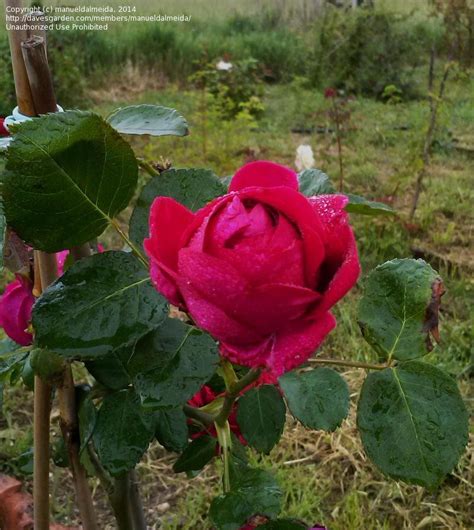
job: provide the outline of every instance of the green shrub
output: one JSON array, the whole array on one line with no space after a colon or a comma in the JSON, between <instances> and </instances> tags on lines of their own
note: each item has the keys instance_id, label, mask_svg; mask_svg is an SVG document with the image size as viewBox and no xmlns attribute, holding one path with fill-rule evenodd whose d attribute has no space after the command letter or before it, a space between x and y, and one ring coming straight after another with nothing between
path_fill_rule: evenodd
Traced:
<instances>
[{"instance_id":1,"label":"green shrub","mask_svg":"<svg viewBox=\"0 0 474 530\"><path fill-rule=\"evenodd\" d=\"M412 20L409 16L402 16L392 13L366 9L359 9L354 13L343 13L330 9L315 28L315 64L311 75L313 82L318 85L335 86L352 92L371 96L380 97L387 85L394 85L400 89L405 97L412 97L417 95L415 83L415 72L417 67L426 64L432 44L441 38L441 32L427 21Z\"/></svg>"}]
</instances>

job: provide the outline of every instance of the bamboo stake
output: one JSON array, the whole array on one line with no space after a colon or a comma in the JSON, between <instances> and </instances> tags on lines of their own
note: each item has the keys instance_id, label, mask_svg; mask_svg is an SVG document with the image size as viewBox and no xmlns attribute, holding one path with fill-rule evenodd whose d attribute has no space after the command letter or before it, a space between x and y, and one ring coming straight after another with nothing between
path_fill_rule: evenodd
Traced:
<instances>
[{"instance_id":1,"label":"bamboo stake","mask_svg":"<svg viewBox=\"0 0 474 530\"><path fill-rule=\"evenodd\" d=\"M35 450L33 495L34 499L34 526L36 530L49 530L49 437L51 398L51 386L35 375L34 408L34 446ZM21 113L28 116L35 116L36 112L29 82L21 50L21 41L25 36L25 32L19 30L9 31L9 39L18 108ZM35 270L38 274L35 278L35 295L39 296L43 288L41 278L42 274L46 280L49 276L45 266L41 267L39 254L35 251ZM5 0L6 7L22 7L22 0Z\"/></svg>"},{"instance_id":2,"label":"bamboo stake","mask_svg":"<svg viewBox=\"0 0 474 530\"><path fill-rule=\"evenodd\" d=\"M79 451L80 446L74 384L71 367L67 365L61 383L58 388L58 396L61 420L61 427L68 451L78 506L84 530L98 530L91 494L85 470L80 462ZM21 43L22 53L36 111L40 114L57 111L57 105L53 85L46 54L44 39L38 36L34 36L26 41ZM53 282L57 276L56 255L38 252L39 266L43 288ZM45 502L38 490L38 505L36 509L41 515L44 511L43 503ZM91 251L89 247L85 246L81 249L76 250L83 255ZM35 522L35 530L43 530L39 523L43 524L43 520ZM36 487L40 488L40 478ZM37 472L40 473L39 463Z\"/></svg>"},{"instance_id":3,"label":"bamboo stake","mask_svg":"<svg viewBox=\"0 0 474 530\"><path fill-rule=\"evenodd\" d=\"M57 106L52 79L46 55L45 40L39 36L34 36L29 39L21 43L22 53L26 69L34 103L37 114L45 114L49 112L56 112Z\"/></svg>"},{"instance_id":4,"label":"bamboo stake","mask_svg":"<svg viewBox=\"0 0 474 530\"><path fill-rule=\"evenodd\" d=\"M22 55L21 46L21 42L26 36L26 32L22 30L9 30L9 39L16 95L19 111L26 116L34 116L37 114L35 108L27 75ZM19 8L22 7L22 0L5 0L5 7Z\"/></svg>"}]
</instances>

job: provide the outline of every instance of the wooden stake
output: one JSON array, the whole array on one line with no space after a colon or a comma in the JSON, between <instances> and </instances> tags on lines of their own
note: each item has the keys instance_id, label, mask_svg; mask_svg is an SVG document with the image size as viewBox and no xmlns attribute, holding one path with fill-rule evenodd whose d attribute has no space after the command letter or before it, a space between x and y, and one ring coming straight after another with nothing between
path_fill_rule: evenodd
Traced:
<instances>
[{"instance_id":1,"label":"wooden stake","mask_svg":"<svg viewBox=\"0 0 474 530\"><path fill-rule=\"evenodd\" d=\"M26 36L26 32L21 30L11 30L9 33L9 39L16 95L19 111L26 116L37 116L34 104L24 62L22 57L21 42ZM19 8L22 7L22 0L5 0L5 7Z\"/></svg>"},{"instance_id":2,"label":"wooden stake","mask_svg":"<svg viewBox=\"0 0 474 530\"><path fill-rule=\"evenodd\" d=\"M47 58L44 38L36 35L21 43L22 35L11 33L11 50L14 61L15 82L20 113L31 116L57 111L57 105ZM51 386L35 376L35 396L34 439L35 448L34 471L34 530L49 530L49 439ZM62 415L61 422L68 448L77 499L84 530L98 530L86 473L79 460L79 439L76 413L74 384L70 365L65 371L63 383L58 390ZM57 278L57 264L55 255L35 250L35 268L39 273L41 281L35 280L35 287L39 294ZM7 5L21 7L21 1L7 0Z\"/></svg>"},{"instance_id":3,"label":"wooden stake","mask_svg":"<svg viewBox=\"0 0 474 530\"><path fill-rule=\"evenodd\" d=\"M34 36L20 44L31 90L32 96L37 114L44 114L50 112L56 112L57 106L52 79L46 55L45 42L43 38L38 36Z\"/></svg>"},{"instance_id":4,"label":"wooden stake","mask_svg":"<svg viewBox=\"0 0 474 530\"><path fill-rule=\"evenodd\" d=\"M39 377L35 375L34 384L34 472L33 478L34 516L34 526L35 530L49 530L49 459L50 455L49 450L49 437L51 402L51 386Z\"/></svg>"}]
</instances>

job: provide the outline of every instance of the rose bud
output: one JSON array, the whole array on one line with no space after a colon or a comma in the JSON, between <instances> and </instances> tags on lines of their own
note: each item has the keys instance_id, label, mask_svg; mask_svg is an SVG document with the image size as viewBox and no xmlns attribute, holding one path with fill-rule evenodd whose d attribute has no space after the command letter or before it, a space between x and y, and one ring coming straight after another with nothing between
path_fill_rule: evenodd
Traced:
<instances>
[{"instance_id":1,"label":"rose bud","mask_svg":"<svg viewBox=\"0 0 474 530\"><path fill-rule=\"evenodd\" d=\"M291 169L269 162L259 161L245 165L234 175L227 194L213 200L195 214L168 196L154 199L150 213L150 237L143 242L150 260L151 276L156 289L171 302L190 314L196 324L219 341L221 354L235 364L265 368L264 378L272 383L282 374L302 364L312 355L336 324L330 310L354 285L361 271L354 236L344 208L348 201L345 195L323 195L307 198L298 191L297 175Z\"/></svg>"},{"instance_id":2,"label":"rose bud","mask_svg":"<svg viewBox=\"0 0 474 530\"><path fill-rule=\"evenodd\" d=\"M29 326L31 318L31 312L34 301L34 297L32 293L32 286L29 280L18 275L16 279L6 286L4 293L0 296L0 325L4 330L7 336L17 343L23 346L27 346L31 344L32 340L32 335L27 330Z\"/></svg>"}]
</instances>

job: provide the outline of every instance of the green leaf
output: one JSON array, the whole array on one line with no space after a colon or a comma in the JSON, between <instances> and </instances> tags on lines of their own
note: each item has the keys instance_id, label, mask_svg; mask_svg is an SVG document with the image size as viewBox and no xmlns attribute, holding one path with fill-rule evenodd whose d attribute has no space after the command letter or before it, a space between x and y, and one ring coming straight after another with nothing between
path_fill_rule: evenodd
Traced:
<instances>
[{"instance_id":1,"label":"green leaf","mask_svg":"<svg viewBox=\"0 0 474 530\"><path fill-rule=\"evenodd\" d=\"M2 359L2 357L6 356L6 355L11 353L20 348L20 345L8 337L1 340L0 341L0 362Z\"/></svg>"},{"instance_id":2,"label":"green leaf","mask_svg":"<svg viewBox=\"0 0 474 530\"><path fill-rule=\"evenodd\" d=\"M345 209L347 212L366 215L372 216L381 215L396 215L396 213L391 207L384 203L369 200L363 197L356 195L350 194L346 194L349 199L349 203L346 205Z\"/></svg>"},{"instance_id":3,"label":"green leaf","mask_svg":"<svg viewBox=\"0 0 474 530\"><path fill-rule=\"evenodd\" d=\"M4 179L3 194L7 222L23 240L35 248L49 252L54 252L90 241L102 233L115 215L126 207L133 195L137 183L138 167L133 151L125 140L99 116L89 112L69 111L62 113L49 114L22 124L16 133L7 153L8 157Z\"/></svg>"},{"instance_id":4,"label":"green leaf","mask_svg":"<svg viewBox=\"0 0 474 530\"><path fill-rule=\"evenodd\" d=\"M300 192L305 195L310 197L312 196L324 194L334 194L336 191L328 175L318 169L307 169L298 174L299 188Z\"/></svg>"},{"instance_id":5,"label":"green leaf","mask_svg":"<svg viewBox=\"0 0 474 530\"><path fill-rule=\"evenodd\" d=\"M363 297L359 306L358 320L365 339L383 359L407 360L423 356L432 349L430 333L438 340L438 310L443 288L439 275L424 260L404 259L395 259L379 266L368 276Z\"/></svg>"},{"instance_id":6,"label":"green leaf","mask_svg":"<svg viewBox=\"0 0 474 530\"><path fill-rule=\"evenodd\" d=\"M203 435L191 442L186 448L175 463L173 469L176 473L194 471L199 471L212 460L216 453L217 439L207 435Z\"/></svg>"},{"instance_id":7,"label":"green leaf","mask_svg":"<svg viewBox=\"0 0 474 530\"><path fill-rule=\"evenodd\" d=\"M19 457L14 458L12 463L17 471L22 474L27 475L32 475L34 466L34 455L33 448L31 448L26 451L18 456Z\"/></svg>"},{"instance_id":8,"label":"green leaf","mask_svg":"<svg viewBox=\"0 0 474 530\"><path fill-rule=\"evenodd\" d=\"M185 403L209 380L215 371L218 360L217 346L214 340L205 333L176 319L167 319L158 329L137 343L132 357L127 366L129 372L132 376L137 391L140 395L144 406L155 408L174 408Z\"/></svg>"},{"instance_id":9,"label":"green leaf","mask_svg":"<svg viewBox=\"0 0 474 530\"><path fill-rule=\"evenodd\" d=\"M50 349L67 358L88 359L105 354L126 344L131 344L156 327L166 318L167 303L152 285L147 272L139 261L131 254L118 251L109 251L85 258L77 262L59 279L43 293L34 306L32 319L36 334L35 337L37 346Z\"/></svg>"},{"instance_id":10,"label":"green leaf","mask_svg":"<svg viewBox=\"0 0 474 530\"><path fill-rule=\"evenodd\" d=\"M259 530L307 530L307 526L293 519L278 519L280 520L271 521L259 526Z\"/></svg>"},{"instance_id":11,"label":"green leaf","mask_svg":"<svg viewBox=\"0 0 474 530\"><path fill-rule=\"evenodd\" d=\"M53 381L62 376L65 366L64 360L54 352L38 348L31 351L29 360L32 368L35 374L45 381Z\"/></svg>"},{"instance_id":12,"label":"green leaf","mask_svg":"<svg viewBox=\"0 0 474 530\"><path fill-rule=\"evenodd\" d=\"M188 125L186 121L176 110L162 106L146 104L137 105L120 108L115 111L107 118L107 122L120 133L124 134L162 136L170 135L179 136L184 136L189 134Z\"/></svg>"},{"instance_id":13,"label":"green leaf","mask_svg":"<svg viewBox=\"0 0 474 530\"><path fill-rule=\"evenodd\" d=\"M188 426L187 419L182 409L178 408L175 409L156 412L156 418L155 435L160 444L169 451L182 452L186 447L188 443Z\"/></svg>"},{"instance_id":14,"label":"green leaf","mask_svg":"<svg viewBox=\"0 0 474 530\"><path fill-rule=\"evenodd\" d=\"M333 431L339 427L348 414L350 397L348 387L345 381L338 372L326 367L322 367L310 371L301 373L289 372L279 378L279 383L287 401L289 409L295 418L308 428L329 431Z\"/></svg>"},{"instance_id":15,"label":"green leaf","mask_svg":"<svg viewBox=\"0 0 474 530\"><path fill-rule=\"evenodd\" d=\"M245 468L232 484L231 491L217 497L212 501L210 509L210 517L217 530L238 530L252 517L258 514L269 517L276 517L280 511L282 494L273 476L268 472L258 469Z\"/></svg>"},{"instance_id":16,"label":"green leaf","mask_svg":"<svg viewBox=\"0 0 474 530\"><path fill-rule=\"evenodd\" d=\"M454 380L436 367L419 361L409 361L392 368L370 373L364 382L358 406L357 422L364 447L369 457L383 473L397 479L431 488L436 487L455 466L467 443L468 437L468 417L466 409Z\"/></svg>"},{"instance_id":17,"label":"green leaf","mask_svg":"<svg viewBox=\"0 0 474 530\"><path fill-rule=\"evenodd\" d=\"M261 452L268 454L281 437L284 428L286 416L286 409L285 404L278 390L273 385L264 385L247 391L239 400L237 411L237 420L243 436L250 446Z\"/></svg>"},{"instance_id":18,"label":"green leaf","mask_svg":"<svg viewBox=\"0 0 474 530\"><path fill-rule=\"evenodd\" d=\"M204 169L170 169L151 179L144 187L138 199L130 221L130 237L133 242L141 246L145 238L149 236L149 212L151 205L155 198L160 196L171 197L193 211L197 210L215 198L226 193L226 188L212 171Z\"/></svg>"},{"instance_id":19,"label":"green leaf","mask_svg":"<svg viewBox=\"0 0 474 530\"><path fill-rule=\"evenodd\" d=\"M249 518L254 516L252 504L247 497L236 492L229 492L215 498L211 504L209 514L214 526L217 530L238 530L246 523Z\"/></svg>"},{"instance_id":20,"label":"green leaf","mask_svg":"<svg viewBox=\"0 0 474 530\"><path fill-rule=\"evenodd\" d=\"M87 369L94 378L101 384L111 390L119 390L128 387L131 383L131 377L127 369L127 364L133 353L135 344L131 344L117 349L102 357L89 361L85 363Z\"/></svg>"},{"instance_id":21,"label":"green leaf","mask_svg":"<svg viewBox=\"0 0 474 530\"><path fill-rule=\"evenodd\" d=\"M93 436L94 444L101 463L109 473L115 476L133 469L142 457L154 435L154 416L144 412L141 406L140 399L132 389L119 391L105 397L99 410Z\"/></svg>"},{"instance_id":22,"label":"green leaf","mask_svg":"<svg viewBox=\"0 0 474 530\"><path fill-rule=\"evenodd\" d=\"M7 357L0 360L0 383L6 383L15 384L18 380L22 373L25 362L28 356L28 352L20 351L20 352L11 354Z\"/></svg>"}]
</instances>

